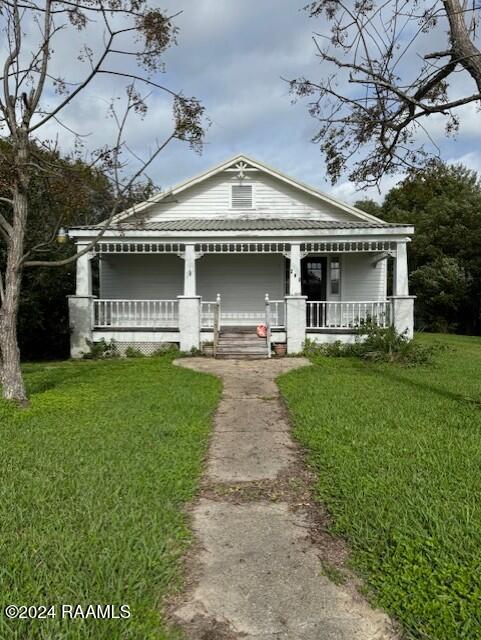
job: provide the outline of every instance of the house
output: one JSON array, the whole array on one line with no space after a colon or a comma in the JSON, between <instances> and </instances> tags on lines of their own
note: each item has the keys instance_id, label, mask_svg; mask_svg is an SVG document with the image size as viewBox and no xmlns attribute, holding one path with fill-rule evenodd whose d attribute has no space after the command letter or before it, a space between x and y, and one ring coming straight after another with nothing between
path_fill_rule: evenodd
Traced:
<instances>
[{"instance_id":1,"label":"house","mask_svg":"<svg viewBox=\"0 0 481 640\"><path fill-rule=\"evenodd\" d=\"M408 290L407 247L414 230L410 225L390 224L308 186L250 157L239 155L116 216L92 252L78 258L76 292L69 300L72 357L79 357L87 348L87 341L115 340L121 349L131 345L147 353L166 343L177 343L184 352L218 340L229 328L255 339L254 326L267 324L267 337L261 353L270 354L271 343L286 343L289 354L299 352L306 338L320 342L354 341L358 325L370 320L384 326L393 324L399 332L413 333L413 299ZM70 228L69 234L81 252L99 232L99 226ZM92 294L92 262L98 263L98 297ZM392 295L388 297L388 274L392 272ZM387 262L392 259L395 267L389 271Z\"/></svg>"}]
</instances>

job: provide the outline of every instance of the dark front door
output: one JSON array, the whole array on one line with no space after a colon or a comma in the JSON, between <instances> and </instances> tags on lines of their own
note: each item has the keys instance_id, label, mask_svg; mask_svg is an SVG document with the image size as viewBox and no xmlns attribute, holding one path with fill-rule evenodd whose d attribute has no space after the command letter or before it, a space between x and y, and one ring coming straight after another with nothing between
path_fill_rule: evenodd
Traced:
<instances>
[{"instance_id":1,"label":"dark front door","mask_svg":"<svg viewBox=\"0 0 481 640\"><path fill-rule=\"evenodd\" d=\"M306 295L308 300L317 301L326 301L327 267L327 258L315 257L307 257L302 260L301 267L301 285L302 295Z\"/></svg>"}]
</instances>

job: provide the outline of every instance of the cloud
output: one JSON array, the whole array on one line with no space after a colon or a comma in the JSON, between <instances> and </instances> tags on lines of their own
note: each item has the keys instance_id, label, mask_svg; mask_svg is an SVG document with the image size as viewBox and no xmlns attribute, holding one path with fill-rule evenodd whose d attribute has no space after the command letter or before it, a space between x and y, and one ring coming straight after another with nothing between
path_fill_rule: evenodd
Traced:
<instances>
[{"instance_id":1,"label":"cloud","mask_svg":"<svg viewBox=\"0 0 481 640\"><path fill-rule=\"evenodd\" d=\"M209 167L236 153L244 152L348 202L364 197L378 200L401 179L402 175L390 176L383 181L380 195L374 188L360 193L353 184L345 180L333 187L326 181L324 161L317 146L310 142L316 131L316 122L308 115L305 101L292 105L285 80L302 75L315 79L328 72L316 56L312 38L313 29L327 31L326 23L311 20L302 9L304 2L280 2L276 0L244 0L240 2L213 0L198 0L181 4L178 0L164 0L161 6L171 13L182 12L175 20L179 27L178 45L171 48L165 56L166 72L159 77L169 87L201 99L212 122L207 132L204 153L199 157L184 144L175 141L152 165L149 171L157 185L165 188ZM123 95L124 79L102 76L63 114L63 121L68 127L88 135L85 143L93 148L112 140L115 133L113 122L106 117L110 97ZM444 134L444 118L439 115L425 121L429 133L440 147L443 157L481 169L479 113L471 104L461 110L463 125L458 140L446 140ZM167 97L154 90L149 100L149 112L143 121L132 119L126 130L129 147L137 153L143 154L170 128L171 116ZM60 31L56 45L55 70L65 76L78 79L85 68L76 59L76 52L85 34L70 35ZM72 142L72 136L52 120L43 133L48 137L58 137L66 149ZM446 38L442 28L432 32L428 46L441 49ZM101 26L93 23L87 30L88 43L94 45L100 36ZM422 51L411 52L404 64L415 66ZM452 92L463 92L463 78L454 78ZM54 103L59 97L49 96L49 102Z\"/></svg>"}]
</instances>

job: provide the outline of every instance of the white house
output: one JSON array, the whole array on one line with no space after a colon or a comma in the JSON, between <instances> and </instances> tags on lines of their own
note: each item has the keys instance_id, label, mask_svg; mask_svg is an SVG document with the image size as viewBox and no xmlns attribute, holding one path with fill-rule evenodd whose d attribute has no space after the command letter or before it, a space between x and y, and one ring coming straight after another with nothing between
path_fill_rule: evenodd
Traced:
<instances>
[{"instance_id":1,"label":"white house","mask_svg":"<svg viewBox=\"0 0 481 640\"><path fill-rule=\"evenodd\" d=\"M242 155L229 160L118 215L93 250L78 259L76 294L69 297L72 357L77 357L87 349L86 340L114 339L121 349L132 345L148 353L163 343L178 343L183 351L201 347L207 343L218 345L219 335L236 333L233 327L244 327L243 335L255 342L255 325L268 324L267 341L256 342L267 356L272 343L287 343L288 353L299 353L306 338L320 342L353 340L360 323L370 320L384 326L393 323L399 332L413 333L413 297L408 294L407 245L414 230L410 225L389 224L287 176L258 161ZM99 226L70 228L69 233L80 251L98 234ZM92 258L99 260L98 297L92 295ZM392 296L387 297L388 259L394 259Z\"/></svg>"}]
</instances>

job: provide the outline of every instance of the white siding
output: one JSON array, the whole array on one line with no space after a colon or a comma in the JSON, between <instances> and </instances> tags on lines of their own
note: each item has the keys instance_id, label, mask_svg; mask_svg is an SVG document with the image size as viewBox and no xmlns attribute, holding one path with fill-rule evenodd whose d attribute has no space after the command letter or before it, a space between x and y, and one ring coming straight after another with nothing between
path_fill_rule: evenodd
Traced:
<instances>
[{"instance_id":1,"label":"white siding","mask_svg":"<svg viewBox=\"0 0 481 640\"><path fill-rule=\"evenodd\" d=\"M101 261L100 278L100 297L111 299L174 299L183 293L184 273L184 261L176 255L123 255L103 257Z\"/></svg>"},{"instance_id":2,"label":"white siding","mask_svg":"<svg viewBox=\"0 0 481 640\"><path fill-rule=\"evenodd\" d=\"M223 317L244 318L246 323L263 321L265 308L264 298L267 292L272 300L284 299L285 291L285 258L279 254L262 255L254 254L244 255L240 254L220 255L207 254L196 261L197 279L197 293L206 301L214 301L218 292L222 297L222 307ZM152 256L140 256L119 255L102 258L100 283L100 297L110 299L174 299L183 293L183 260L174 255Z\"/></svg>"},{"instance_id":3,"label":"white siding","mask_svg":"<svg viewBox=\"0 0 481 640\"><path fill-rule=\"evenodd\" d=\"M283 298L285 294L285 261L283 256L278 254L264 255L253 254L249 255L233 254L229 255L215 255L209 254L197 261L198 292L204 300L209 301L215 300L217 293L221 293L222 303L222 319L228 322L228 315L244 318L247 325L251 319L254 324L263 320L265 311L265 294L269 293L270 298L278 300Z\"/></svg>"},{"instance_id":4,"label":"white siding","mask_svg":"<svg viewBox=\"0 0 481 640\"><path fill-rule=\"evenodd\" d=\"M386 296L386 260L379 263L373 268L372 263L375 257L375 254L344 254L342 258L341 277L341 300L352 301L369 301L384 300Z\"/></svg>"},{"instance_id":5,"label":"white siding","mask_svg":"<svg viewBox=\"0 0 481 640\"><path fill-rule=\"evenodd\" d=\"M333 220L357 220L354 216L328 203L324 203L316 198L302 191L259 171L255 173L251 173L244 179L243 184L253 184L254 188L253 199L255 208L243 210L231 209L231 184L239 184L239 179L231 172L224 172L195 185L176 195L168 198L150 209L145 219L151 221L164 218L191 217L220 217L246 215L261 217L311 217Z\"/></svg>"}]
</instances>

